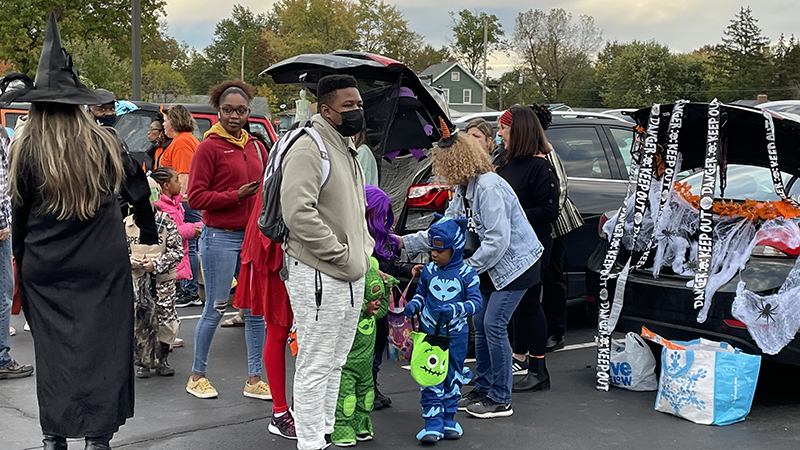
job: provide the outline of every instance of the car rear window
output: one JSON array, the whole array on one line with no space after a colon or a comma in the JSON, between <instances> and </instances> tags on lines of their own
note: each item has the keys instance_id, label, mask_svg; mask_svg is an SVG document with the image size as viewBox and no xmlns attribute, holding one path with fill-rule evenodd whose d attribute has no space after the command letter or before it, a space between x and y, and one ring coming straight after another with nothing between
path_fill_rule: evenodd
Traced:
<instances>
[{"instance_id":1,"label":"car rear window","mask_svg":"<svg viewBox=\"0 0 800 450\"><path fill-rule=\"evenodd\" d=\"M720 198L736 200L775 201L780 199L775 192L769 168L731 164L727 167L726 176L727 183L723 198L720 192L720 180L718 171L715 192L715 198ZM694 195L699 195L702 182L703 172L698 172L686 178L682 182L689 184ZM800 195L800 187L795 182L788 194L797 200ZM787 185L791 178L790 174L782 172L783 185Z\"/></svg>"},{"instance_id":2,"label":"car rear window","mask_svg":"<svg viewBox=\"0 0 800 450\"><path fill-rule=\"evenodd\" d=\"M568 176L586 178L612 178L606 155L599 136L594 127L552 127L546 131L547 139L561 158L563 162Z\"/></svg>"}]
</instances>

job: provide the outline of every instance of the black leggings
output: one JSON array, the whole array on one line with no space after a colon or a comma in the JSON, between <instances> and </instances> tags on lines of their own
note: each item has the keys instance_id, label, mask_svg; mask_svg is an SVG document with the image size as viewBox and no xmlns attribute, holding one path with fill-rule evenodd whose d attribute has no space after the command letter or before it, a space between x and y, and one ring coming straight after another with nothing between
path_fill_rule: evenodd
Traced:
<instances>
[{"instance_id":1,"label":"black leggings","mask_svg":"<svg viewBox=\"0 0 800 450\"><path fill-rule=\"evenodd\" d=\"M542 289L542 281L527 290L516 309L511 320L512 353L523 355L527 353L534 356L545 356L548 333L548 324L541 301ZM541 264L541 276L545 276L550 260L550 256L553 244L552 240L549 235L544 235L540 240L544 248L540 259L538 263Z\"/></svg>"},{"instance_id":2,"label":"black leggings","mask_svg":"<svg viewBox=\"0 0 800 450\"><path fill-rule=\"evenodd\" d=\"M533 356L545 356L547 336L547 322L541 302L542 283L539 283L527 290L516 309L511 319L512 331L512 347L513 353L523 355L527 353Z\"/></svg>"}]
</instances>

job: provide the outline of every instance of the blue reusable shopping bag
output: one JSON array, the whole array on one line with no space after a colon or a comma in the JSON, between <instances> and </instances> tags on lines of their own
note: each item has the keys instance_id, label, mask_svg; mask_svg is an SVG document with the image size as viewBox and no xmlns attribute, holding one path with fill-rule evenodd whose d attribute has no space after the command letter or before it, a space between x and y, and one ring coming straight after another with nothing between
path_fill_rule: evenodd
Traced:
<instances>
[{"instance_id":1,"label":"blue reusable shopping bag","mask_svg":"<svg viewBox=\"0 0 800 450\"><path fill-rule=\"evenodd\" d=\"M658 393L655 406L656 410L674 415L701 424L727 425L744 420L751 407L758 379L761 356L746 354L728 344L702 339L685 342L672 341L676 344L684 346L687 350L675 350L664 347L661 354L662 366Z\"/></svg>"}]
</instances>

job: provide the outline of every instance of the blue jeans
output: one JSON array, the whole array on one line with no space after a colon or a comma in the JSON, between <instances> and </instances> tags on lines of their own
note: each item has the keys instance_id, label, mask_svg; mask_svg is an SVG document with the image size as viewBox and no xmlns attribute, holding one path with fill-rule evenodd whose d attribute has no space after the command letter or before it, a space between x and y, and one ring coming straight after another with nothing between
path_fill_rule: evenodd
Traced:
<instances>
[{"instance_id":1,"label":"blue jeans","mask_svg":"<svg viewBox=\"0 0 800 450\"><path fill-rule=\"evenodd\" d=\"M476 376L474 389L478 392L487 394L490 399L500 403L507 404L511 403L511 394L513 378L512 365L512 351L508 336L508 326L510 319L526 290L515 291L495 291L490 295L482 294L483 300L483 308L473 318L475 330Z\"/></svg>"},{"instance_id":2,"label":"blue jeans","mask_svg":"<svg viewBox=\"0 0 800 450\"><path fill-rule=\"evenodd\" d=\"M12 258L12 245L10 235L9 238L0 242L0 368L4 369L12 364L12 359L9 354L10 346L10 339L9 332L14 286L14 282Z\"/></svg>"},{"instance_id":3,"label":"blue jeans","mask_svg":"<svg viewBox=\"0 0 800 450\"><path fill-rule=\"evenodd\" d=\"M203 312L196 327L193 365L192 372L205 375L208 362L208 355L213 337L226 309L234 274L238 268L244 231L226 231L222 229L205 226L202 232L199 244L203 264L206 301ZM260 376L263 364L263 351L266 334L264 317L251 315L249 309L244 309L245 321L245 337L247 349L249 376Z\"/></svg>"},{"instance_id":4,"label":"blue jeans","mask_svg":"<svg viewBox=\"0 0 800 450\"><path fill-rule=\"evenodd\" d=\"M191 294L197 294L199 290L199 285L198 281L200 270L200 261L198 253L198 239L190 239L188 242L188 255L193 276L192 280L182 280L182 288L187 292ZM201 222L201 211L192 209L189 207L187 202L182 202L185 214L184 220L188 223L194 223Z\"/></svg>"}]
</instances>

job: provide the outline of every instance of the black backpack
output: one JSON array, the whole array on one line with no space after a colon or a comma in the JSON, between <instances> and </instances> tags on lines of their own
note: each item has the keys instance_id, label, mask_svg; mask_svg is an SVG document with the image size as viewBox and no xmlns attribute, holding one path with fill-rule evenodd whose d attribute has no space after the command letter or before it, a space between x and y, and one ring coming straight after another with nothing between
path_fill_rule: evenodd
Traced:
<instances>
[{"instance_id":1,"label":"black backpack","mask_svg":"<svg viewBox=\"0 0 800 450\"><path fill-rule=\"evenodd\" d=\"M282 163L286 153L300 136L306 133L313 139L319 150L323 168L323 175L322 186L326 183L330 175L330 162L328 152L319 133L311 126L311 122L304 122L298 128L289 131L275 143L269 155L262 183L262 208L258 220L258 226L262 233L272 241L280 243L284 242L289 230L287 228L283 219L280 193L282 181Z\"/></svg>"}]
</instances>

